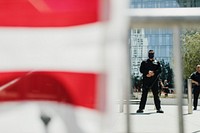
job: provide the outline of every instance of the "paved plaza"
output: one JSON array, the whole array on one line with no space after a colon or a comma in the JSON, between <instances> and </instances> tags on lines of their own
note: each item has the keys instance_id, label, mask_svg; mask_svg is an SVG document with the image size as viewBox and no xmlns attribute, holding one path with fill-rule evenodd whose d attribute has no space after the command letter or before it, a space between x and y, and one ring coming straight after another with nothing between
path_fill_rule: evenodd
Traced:
<instances>
[{"instance_id":1,"label":"paved plaza","mask_svg":"<svg viewBox=\"0 0 200 133\"><path fill-rule=\"evenodd\" d=\"M73 133L71 132L66 132L66 126L61 118L60 112L56 112L65 109L64 113L69 121L68 125L74 125L73 129L75 133L100 133L96 131L94 119L96 123L100 119L96 119L98 115L90 110L86 110L81 109L77 110L72 109L67 106L63 106L55 104L44 102L46 103L15 103L3 106L1 103L0 110L0 133L46 133L42 122L40 118L42 109L46 109L47 113L50 113L51 119L50 125L48 127L48 133ZM173 104L169 104L169 102L174 102L173 99L160 99L163 101L162 108L165 113L156 113L154 104L150 103L152 99L148 99L148 102L144 111L144 113L136 113L137 108L138 110L139 104L137 103L132 103L129 105L130 109L130 115L129 113L130 123L130 133L179 133L178 116L178 109L177 105ZM188 106L183 104L183 106L184 133L200 133L200 106L194 111L190 115L188 112ZM126 120L127 116L126 109L125 105L123 112L119 112L119 110L116 110L117 117L108 116L109 119L113 119L113 122L109 123L110 130L104 133L126 133ZM79 124L82 128L84 132L79 132L74 130L77 128L75 124ZM77 118L75 123L74 118ZM162 100L166 100L165 102Z\"/></svg>"},{"instance_id":2,"label":"paved plaza","mask_svg":"<svg viewBox=\"0 0 200 133\"><path fill-rule=\"evenodd\" d=\"M143 113L137 114L139 113L135 113L138 108L138 105L130 105L130 113L131 129L131 133L177 133L179 132L178 127L178 111L177 113L178 107L175 105L163 105L162 108L164 111L164 113L163 114L157 113L156 112L154 105L147 105ZM188 106L183 106L183 111L184 127L185 133L200 133L200 107L195 111L192 112L192 114L189 114L188 111Z\"/></svg>"},{"instance_id":3,"label":"paved plaza","mask_svg":"<svg viewBox=\"0 0 200 133\"><path fill-rule=\"evenodd\" d=\"M145 108L144 113L136 113L136 112L139 107L139 103L134 103L130 104L130 122L131 124L130 129L131 129L130 133L179 133L178 116L178 105L177 107L175 100L177 99L165 99L167 98L161 99L161 106L164 113L156 113L155 107L153 103L153 98L152 100L151 98L147 100L147 104ZM183 117L184 129L184 133L200 133L200 106L197 107L197 110L193 111L192 111L191 115L188 111L187 98L183 102ZM122 129L119 125L116 129L117 133L123 133ZM126 110L124 105L124 112L119 114L121 114L121 120L124 115L126 115Z\"/></svg>"}]
</instances>

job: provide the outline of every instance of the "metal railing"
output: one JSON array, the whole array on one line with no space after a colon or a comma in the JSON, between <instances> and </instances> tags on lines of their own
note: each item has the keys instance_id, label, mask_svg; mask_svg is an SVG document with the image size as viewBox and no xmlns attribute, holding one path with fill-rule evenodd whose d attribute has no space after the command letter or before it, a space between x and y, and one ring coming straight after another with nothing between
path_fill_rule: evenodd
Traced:
<instances>
[{"instance_id":1,"label":"metal railing","mask_svg":"<svg viewBox=\"0 0 200 133\"><path fill-rule=\"evenodd\" d=\"M193 113L192 108L192 84L191 79L189 79L187 80L188 90L188 114L192 114Z\"/></svg>"}]
</instances>

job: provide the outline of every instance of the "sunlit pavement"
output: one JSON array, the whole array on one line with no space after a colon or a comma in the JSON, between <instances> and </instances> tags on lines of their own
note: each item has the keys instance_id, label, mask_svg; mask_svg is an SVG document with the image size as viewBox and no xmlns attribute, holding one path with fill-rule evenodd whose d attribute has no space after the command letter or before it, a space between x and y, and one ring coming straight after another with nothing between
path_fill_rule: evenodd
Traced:
<instances>
[{"instance_id":1,"label":"sunlit pavement","mask_svg":"<svg viewBox=\"0 0 200 133\"><path fill-rule=\"evenodd\" d=\"M139 105L130 104L130 112L131 132L129 133L179 133L178 118L178 106L174 105L162 105L162 110L164 111L163 115L162 113L156 113L155 107L152 103L152 105L146 105L144 112L145 113L136 113L137 108L138 110ZM188 111L188 106L183 106L183 112L184 128L184 132L187 133L200 133L200 106L198 106L197 110L192 112L192 114L189 114ZM123 133L123 131L120 131L120 127L119 125L118 127L119 129L116 129L117 133ZM125 115L125 108L123 113L119 113L122 115Z\"/></svg>"},{"instance_id":2,"label":"sunlit pavement","mask_svg":"<svg viewBox=\"0 0 200 133\"><path fill-rule=\"evenodd\" d=\"M69 106L65 106L44 102L46 103L25 103L1 104L0 109L0 133L63 133L99 133L98 127L99 119L98 114L93 111L80 108L73 108ZM178 109L177 105L162 104L162 109L165 113L156 113L154 104L148 103L143 113L135 113L139 106L139 104L129 104L130 112L129 116L130 120L130 133L179 133L178 116ZM184 105L183 108L184 133L200 133L200 106L194 111L190 115L188 112L188 106ZM126 106L124 106L123 112L119 112L116 108L117 117L108 116L108 119L113 119L113 123L107 123L107 127L112 128L107 133L127 133L126 130ZM40 117L43 111L50 116L51 120L47 130L44 125ZM76 129L80 126L81 132ZM66 118L66 122L64 118L63 120L62 117ZM69 127L65 125L72 125ZM97 125L94 124L97 123Z\"/></svg>"}]
</instances>

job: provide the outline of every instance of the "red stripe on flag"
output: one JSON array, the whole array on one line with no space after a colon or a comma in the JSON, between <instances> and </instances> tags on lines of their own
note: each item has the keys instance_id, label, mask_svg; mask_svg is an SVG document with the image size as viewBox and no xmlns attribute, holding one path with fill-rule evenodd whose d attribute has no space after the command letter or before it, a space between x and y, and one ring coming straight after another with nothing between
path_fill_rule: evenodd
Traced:
<instances>
[{"instance_id":1,"label":"red stripe on flag","mask_svg":"<svg viewBox=\"0 0 200 133\"><path fill-rule=\"evenodd\" d=\"M90 108L96 108L96 98L97 82L98 74L88 73L83 73L63 72L41 71L38 71L34 72L0 72L0 101L8 101L31 100L44 100L60 102L74 105L87 107Z\"/></svg>"},{"instance_id":2,"label":"red stripe on flag","mask_svg":"<svg viewBox=\"0 0 200 133\"><path fill-rule=\"evenodd\" d=\"M99 7L99 0L0 0L0 25L3 26L20 26L41 27L47 27L51 26L56 27L67 26L71 26L85 24L89 23L96 22L99 20L99 13L98 15Z\"/></svg>"}]
</instances>

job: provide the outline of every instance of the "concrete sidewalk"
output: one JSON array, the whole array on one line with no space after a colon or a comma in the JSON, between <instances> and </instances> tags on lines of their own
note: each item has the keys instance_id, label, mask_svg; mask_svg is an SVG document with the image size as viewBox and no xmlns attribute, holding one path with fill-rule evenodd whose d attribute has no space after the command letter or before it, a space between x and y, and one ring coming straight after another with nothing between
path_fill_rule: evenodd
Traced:
<instances>
[{"instance_id":1,"label":"concrete sidewalk","mask_svg":"<svg viewBox=\"0 0 200 133\"><path fill-rule=\"evenodd\" d=\"M160 97L161 105L177 105L177 99L175 98L161 98ZM189 105L188 104L188 99L187 98L183 98L182 100L182 104L185 106ZM148 102L145 104L150 104L148 105L154 104L154 99L152 98L148 98L147 101ZM198 104L200 107L200 99L198 99ZM192 98L192 102L193 104L193 100Z\"/></svg>"},{"instance_id":2,"label":"concrete sidewalk","mask_svg":"<svg viewBox=\"0 0 200 133\"><path fill-rule=\"evenodd\" d=\"M137 108L138 110L139 105L137 104L131 104L130 107L130 111L131 133L179 133L178 118L178 114L177 109L178 111L178 106L174 105L162 105L162 109L164 112L163 114L157 113L156 112L155 107L152 103L152 105L146 105L144 112L145 113L136 113ZM187 133L200 133L200 106L198 106L197 110L192 113L193 114L188 114L188 106L183 106L183 110L184 128L184 132ZM122 112L121 115L125 115L126 113ZM117 133L121 133L119 128L118 131ZM117 127L120 128L120 127L121 126Z\"/></svg>"}]
</instances>

